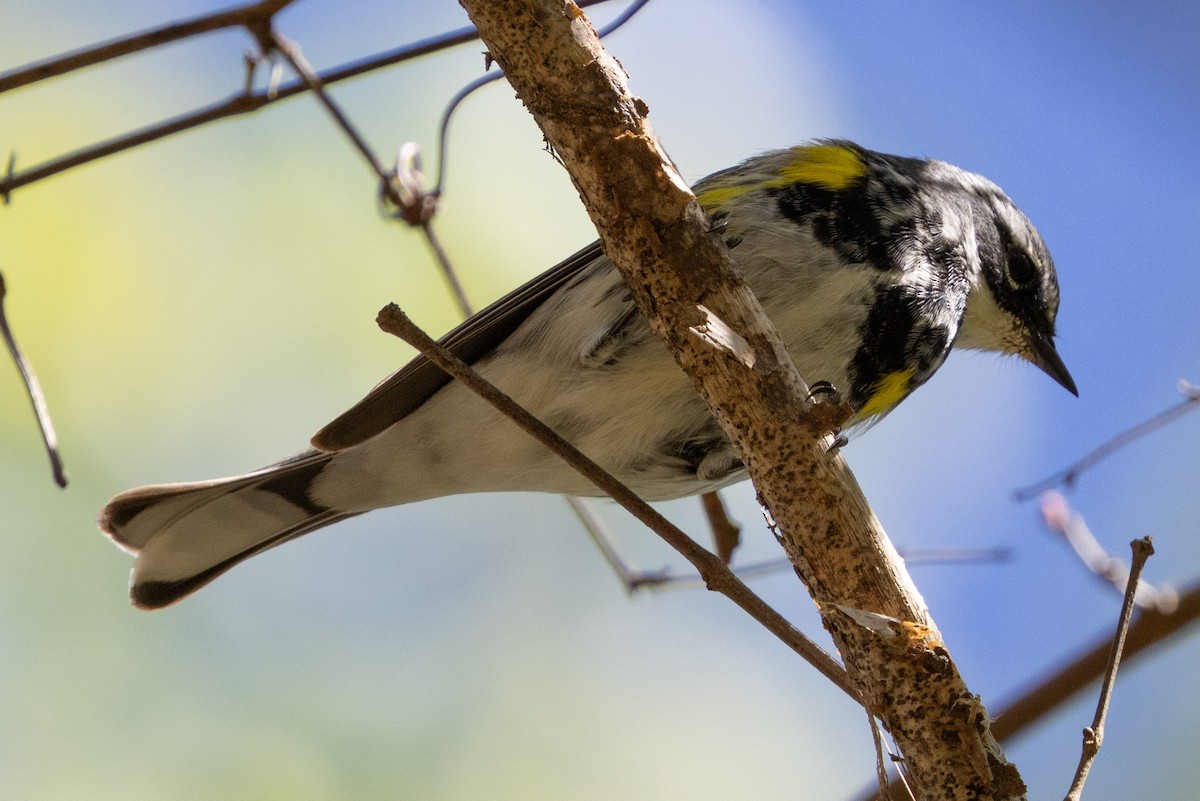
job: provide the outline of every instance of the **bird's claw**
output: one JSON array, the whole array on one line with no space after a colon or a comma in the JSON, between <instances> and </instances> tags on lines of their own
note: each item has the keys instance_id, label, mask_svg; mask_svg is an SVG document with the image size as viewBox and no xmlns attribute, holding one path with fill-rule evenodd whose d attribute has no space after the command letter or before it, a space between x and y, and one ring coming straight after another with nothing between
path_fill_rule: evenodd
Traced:
<instances>
[{"instance_id":1,"label":"bird's claw","mask_svg":"<svg viewBox=\"0 0 1200 801\"><path fill-rule=\"evenodd\" d=\"M810 387L810 392L808 396L808 400L816 402L824 402L838 404L841 402L841 394L839 390L829 382L824 380L813 383Z\"/></svg>"}]
</instances>

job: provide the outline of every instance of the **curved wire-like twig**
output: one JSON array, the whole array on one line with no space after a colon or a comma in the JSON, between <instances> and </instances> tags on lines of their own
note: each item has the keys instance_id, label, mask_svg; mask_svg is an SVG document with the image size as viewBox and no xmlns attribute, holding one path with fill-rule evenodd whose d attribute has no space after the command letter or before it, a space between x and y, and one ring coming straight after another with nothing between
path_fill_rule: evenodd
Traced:
<instances>
[{"instance_id":1,"label":"curved wire-like twig","mask_svg":"<svg viewBox=\"0 0 1200 801\"><path fill-rule=\"evenodd\" d=\"M1178 390L1185 396L1183 401L1111 438L1064 470L1034 484L1014 491L1013 498L1017 501L1026 501L1038 496L1045 491L1061 485L1069 488L1076 481L1081 473L1107 458L1114 452L1182 416L1200 405L1200 387L1181 379Z\"/></svg>"},{"instance_id":2,"label":"curved wire-like twig","mask_svg":"<svg viewBox=\"0 0 1200 801\"><path fill-rule=\"evenodd\" d=\"M460 104L470 95L479 89L502 78L504 72L498 71L483 75L470 82L457 92L447 105L443 113L439 126L437 176L435 183L429 194L436 197L442 195L445 181L446 155L448 148L448 130L451 119ZM597 32L602 39L620 28L650 2L650 0L635 0L619 15ZM580 7L588 4L579 2Z\"/></svg>"},{"instance_id":3,"label":"curved wire-like twig","mask_svg":"<svg viewBox=\"0 0 1200 801\"><path fill-rule=\"evenodd\" d=\"M251 113L273 103L293 97L310 89L303 79L285 85L255 92L241 92L224 100L99 143L85 147L21 171L10 170L0 180L0 199L7 201L12 192L68 170L162 138L226 118ZM328 85L478 39L474 26L465 26L316 73L321 84ZM118 39L119 51L109 55L104 49L115 45L110 42L4 74L12 88L30 83L161 44L156 38L176 26L172 25L130 37L130 44ZM247 16L235 24L224 20L224 15L254 7L249 6L182 23L188 36L239 24L255 35L263 22L269 22L269 18ZM578 0L577 5L585 8L606 0ZM214 17L223 23L212 28ZM256 5L271 6L270 1Z\"/></svg>"}]
</instances>

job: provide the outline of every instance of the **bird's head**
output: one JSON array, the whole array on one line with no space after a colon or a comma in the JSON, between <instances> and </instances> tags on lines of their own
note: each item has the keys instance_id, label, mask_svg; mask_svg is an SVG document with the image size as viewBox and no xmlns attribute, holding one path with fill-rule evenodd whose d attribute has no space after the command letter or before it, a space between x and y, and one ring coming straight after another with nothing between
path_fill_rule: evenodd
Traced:
<instances>
[{"instance_id":1,"label":"bird's head","mask_svg":"<svg viewBox=\"0 0 1200 801\"><path fill-rule=\"evenodd\" d=\"M1073 394L1078 395L1075 383L1055 347L1055 323L1059 305L1059 290L1054 263L1040 234L1028 219L1001 190L989 181L946 165L937 165L948 173L959 173L958 180L968 188L971 224L977 261L971 271L971 285L956 343L957 347L994 351L1018 356L1035 365Z\"/></svg>"}]
</instances>

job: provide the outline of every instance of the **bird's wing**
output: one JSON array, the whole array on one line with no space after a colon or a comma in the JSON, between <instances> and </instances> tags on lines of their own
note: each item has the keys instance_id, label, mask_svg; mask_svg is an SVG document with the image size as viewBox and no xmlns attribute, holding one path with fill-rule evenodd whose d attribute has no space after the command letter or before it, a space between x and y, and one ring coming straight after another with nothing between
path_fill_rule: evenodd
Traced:
<instances>
[{"instance_id":1,"label":"bird's wing","mask_svg":"<svg viewBox=\"0 0 1200 801\"><path fill-rule=\"evenodd\" d=\"M339 451L361 443L373 437L414 411L451 380L449 376L423 356L419 356L372 389L362 400L313 435L311 445L323 451ZM604 253L597 241L589 246L472 316L441 339L441 343L466 363L471 364L489 353L511 334L547 299Z\"/></svg>"}]
</instances>

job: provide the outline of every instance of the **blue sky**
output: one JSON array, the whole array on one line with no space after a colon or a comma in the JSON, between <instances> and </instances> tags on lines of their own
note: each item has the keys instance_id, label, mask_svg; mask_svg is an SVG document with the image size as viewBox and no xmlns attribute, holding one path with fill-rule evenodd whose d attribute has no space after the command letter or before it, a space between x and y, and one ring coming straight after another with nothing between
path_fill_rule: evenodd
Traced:
<instances>
[{"instance_id":1,"label":"blue sky","mask_svg":"<svg viewBox=\"0 0 1200 801\"><path fill-rule=\"evenodd\" d=\"M0 533L0 795L29 799L402 798L846 798L872 780L871 743L861 714L728 604L697 589L626 598L558 499L516 495L449 499L364 516L251 561L178 607L150 615L129 609L124 593L129 560L95 531L94 514L110 495L135 484L237 473L286 455L408 356L373 328L374 311L394 299L436 331L452 326L455 311L418 239L376 217L370 178L312 103L300 100L116 157L17 193L0 214L0 256L13 324L42 375L74 482L64 494L52 489L16 377L0 369L3 493ZM693 179L761 150L837 135L886 152L939 157L996 179L1042 230L1059 267L1061 352L1082 390L1077 400L1027 364L961 353L900 409L844 451L881 520L901 549L961 545L1012 548L1012 560L987 566L914 565L913 572L970 686L992 705L1111 628L1119 600L1075 563L1009 491L1053 472L1119 430L1176 401L1175 381L1196 376L1200 343L1200 160L1194 142L1200 123L1200 11L1193 4L719 3L657 0L609 42L682 172ZM507 87L493 86L465 103L453 127L449 193L438 226L477 303L497 297L592 238L573 190ZM238 87L245 37L229 32L0 99L0 144L17 148L20 165L222 97ZM1113 552L1143 533L1157 538L1149 579L1189 581L1200 569L1194 514L1200 424L1188 418L1090 472L1069 497ZM1185 797L1198 780L1188 732L1200 712L1194 636L1124 673L1088 798ZM482 68L478 44L337 87L336 94L385 158L407 140L430 144L444 100ZM465 23L454 2L338 5L308 0L279 19L319 68ZM6 9L0 68L218 6L199 2L92 4L61 0ZM1090 699L1072 704L1008 750L1037 797L1064 792L1077 758L1079 729L1091 719ZM786 574L754 585L782 611L822 637L806 594ZM648 568L672 561L669 553L612 506L602 506L629 552ZM748 559L775 554L746 485L727 494L746 531ZM703 530L694 503L664 507L691 531Z\"/></svg>"}]
</instances>

